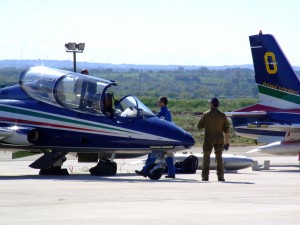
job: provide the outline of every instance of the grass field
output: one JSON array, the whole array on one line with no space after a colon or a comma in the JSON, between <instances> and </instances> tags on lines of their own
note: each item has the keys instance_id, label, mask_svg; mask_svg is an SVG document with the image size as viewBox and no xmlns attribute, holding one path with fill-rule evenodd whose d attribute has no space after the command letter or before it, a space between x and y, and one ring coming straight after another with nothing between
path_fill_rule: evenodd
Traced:
<instances>
[{"instance_id":1,"label":"grass field","mask_svg":"<svg viewBox=\"0 0 300 225\"><path fill-rule=\"evenodd\" d=\"M202 145L204 132L197 129L197 124L200 118L201 114L209 109L209 103L207 99L203 100L191 99L193 100L181 100L169 99L168 107L172 114L173 122L187 131L192 134L196 142L196 146ZM250 99L236 99L234 100L220 99L220 105L219 109L224 112L228 112L254 104L259 101L256 99ZM239 146L254 145L255 141L251 139L240 137L235 134L231 126L230 141L231 145ZM141 97L140 100L155 113L160 109L156 105L157 98L149 98ZM230 118L229 121L231 123Z\"/></svg>"}]
</instances>

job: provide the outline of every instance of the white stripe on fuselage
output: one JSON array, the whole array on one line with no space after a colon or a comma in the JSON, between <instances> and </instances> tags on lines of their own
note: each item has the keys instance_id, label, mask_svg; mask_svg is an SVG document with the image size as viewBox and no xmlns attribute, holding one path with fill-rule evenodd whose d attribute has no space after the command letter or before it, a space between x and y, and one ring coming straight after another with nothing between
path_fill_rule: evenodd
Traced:
<instances>
[{"instance_id":1,"label":"white stripe on fuselage","mask_svg":"<svg viewBox=\"0 0 300 225\"><path fill-rule=\"evenodd\" d=\"M138 139L152 140L163 141L178 142L178 140L170 139L155 135L150 134L128 129L110 125L95 122L72 117L63 116L55 114L42 112L37 110L31 110L18 107L3 105L6 107L10 107L18 110L18 109L47 115L48 116L53 116L69 120L74 120L85 123L91 124L90 126L81 124L51 119L34 116L26 115L19 113L15 113L2 111L0 116L18 120L18 119L31 121L34 122L38 121L39 122L53 124L54 127L51 126L35 125L25 123L20 125L24 125L34 127L41 127L51 129L67 130L71 131L80 132L91 133L109 136L125 137L129 138ZM93 131L84 131L76 129L70 129L55 127L55 125L69 126L70 127L86 129L95 130ZM103 128L97 127L92 126L94 125L99 126L103 126ZM15 125L13 122L10 124Z\"/></svg>"},{"instance_id":2,"label":"white stripe on fuselage","mask_svg":"<svg viewBox=\"0 0 300 225\"><path fill-rule=\"evenodd\" d=\"M274 97L267 95L259 93L260 104L259 102L259 104L271 107L282 109L300 109L300 105L295 103Z\"/></svg>"}]
</instances>

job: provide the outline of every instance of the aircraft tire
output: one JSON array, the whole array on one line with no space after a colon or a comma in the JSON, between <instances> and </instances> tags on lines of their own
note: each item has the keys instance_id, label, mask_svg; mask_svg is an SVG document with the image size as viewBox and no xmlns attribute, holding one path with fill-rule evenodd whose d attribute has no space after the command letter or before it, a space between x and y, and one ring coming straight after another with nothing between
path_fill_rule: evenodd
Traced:
<instances>
[{"instance_id":1,"label":"aircraft tire","mask_svg":"<svg viewBox=\"0 0 300 225\"><path fill-rule=\"evenodd\" d=\"M89 170L91 174L91 175L100 176L112 176L116 175L117 170L117 166L116 162L111 162L110 160L103 158L105 159L100 159L98 163L95 167L93 167Z\"/></svg>"},{"instance_id":2,"label":"aircraft tire","mask_svg":"<svg viewBox=\"0 0 300 225\"><path fill-rule=\"evenodd\" d=\"M147 170L147 176L152 180L159 180L161 177L163 173L163 169L164 170L159 164L153 163L150 165L149 166ZM157 167L159 168L154 168Z\"/></svg>"}]
</instances>

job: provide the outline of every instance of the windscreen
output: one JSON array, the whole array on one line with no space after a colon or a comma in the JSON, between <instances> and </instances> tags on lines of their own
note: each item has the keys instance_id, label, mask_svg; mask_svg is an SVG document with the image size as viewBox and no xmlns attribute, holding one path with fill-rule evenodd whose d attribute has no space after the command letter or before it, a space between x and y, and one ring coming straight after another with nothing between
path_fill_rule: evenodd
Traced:
<instances>
[{"instance_id":1,"label":"windscreen","mask_svg":"<svg viewBox=\"0 0 300 225\"><path fill-rule=\"evenodd\" d=\"M140 118L156 116L150 111L152 110L149 109L140 101L134 96L130 96L130 95L122 98L116 103L115 108L116 114L121 117L140 117Z\"/></svg>"}]
</instances>

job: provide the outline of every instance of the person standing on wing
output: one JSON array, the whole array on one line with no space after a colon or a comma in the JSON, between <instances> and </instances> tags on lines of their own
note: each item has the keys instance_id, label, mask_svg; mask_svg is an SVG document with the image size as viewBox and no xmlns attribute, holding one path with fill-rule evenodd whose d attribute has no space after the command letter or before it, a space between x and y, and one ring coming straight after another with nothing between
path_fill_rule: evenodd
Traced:
<instances>
[{"instance_id":1,"label":"person standing on wing","mask_svg":"<svg viewBox=\"0 0 300 225\"><path fill-rule=\"evenodd\" d=\"M224 145L224 137L223 133L225 133L225 141L227 146L229 146L229 124L225 114L218 110L219 102L218 98L212 98L210 101L210 110L204 112L197 126L198 130L205 128L205 134L203 146L203 154L202 177L202 181L209 181L209 175L210 155L212 151L212 148L214 148L216 159L218 181L225 181L224 176L224 172L222 154L223 149Z\"/></svg>"},{"instance_id":2,"label":"person standing on wing","mask_svg":"<svg viewBox=\"0 0 300 225\"><path fill-rule=\"evenodd\" d=\"M157 102L157 106L161 108L160 109L156 116L162 119L167 121L172 122L172 117L170 112L167 107L168 101L167 97L163 96L164 97L160 97ZM166 178L175 178L175 171L174 160L174 156L173 152L167 152L166 165L167 163L168 169L168 175L164 177ZM152 164L153 163L155 163L156 159L161 153L151 153L149 154L144 167L143 167L141 171L138 170L134 171L139 175L146 177L147 171L148 166Z\"/></svg>"}]
</instances>

